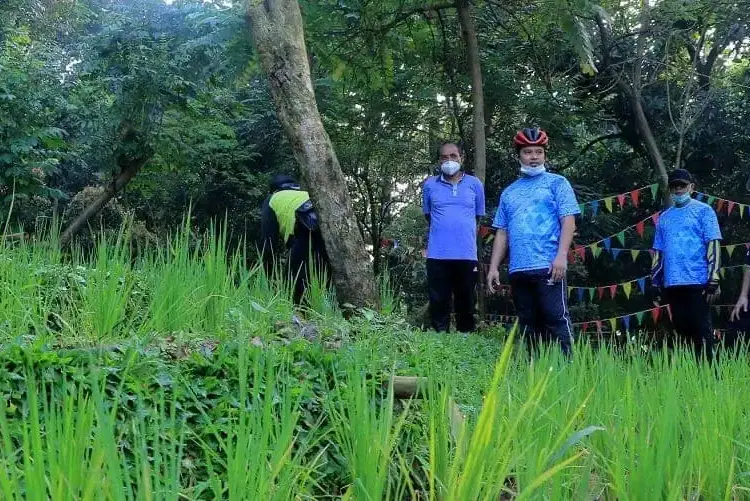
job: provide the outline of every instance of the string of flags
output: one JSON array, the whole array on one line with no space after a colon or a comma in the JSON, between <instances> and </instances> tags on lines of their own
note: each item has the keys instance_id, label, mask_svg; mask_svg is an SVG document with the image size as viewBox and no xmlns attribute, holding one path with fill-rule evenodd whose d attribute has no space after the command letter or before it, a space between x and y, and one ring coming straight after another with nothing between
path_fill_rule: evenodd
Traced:
<instances>
[{"instance_id":1,"label":"string of flags","mask_svg":"<svg viewBox=\"0 0 750 501\"><path fill-rule=\"evenodd\" d=\"M612 332L616 332L620 326L624 332L629 332L635 328L645 327L649 323L655 326L666 316L672 321L672 314L670 305L662 305L644 310L604 319L598 319L573 323L573 327L578 327L582 332L587 333L590 329L597 333L602 333L605 326L610 328ZM511 325L518 321L518 317L514 315L488 315L488 319L504 325ZM730 311L734 308L735 304L724 304L720 305L712 305L712 309L720 313L723 311Z\"/></svg>"},{"instance_id":2,"label":"string of flags","mask_svg":"<svg viewBox=\"0 0 750 501\"><path fill-rule=\"evenodd\" d=\"M583 252L579 251L577 255L584 261L589 256L594 258L598 258L605 253L609 255L614 259L617 259L621 256L625 256L635 262L639 258L641 254L645 254L650 255L654 252L650 249L622 248L616 247L605 247L597 251L593 251L589 246L594 244L589 244L588 246L584 246L587 250ZM734 255L737 248L744 248L750 251L750 242L733 244L720 246L726 256L731 259Z\"/></svg>"},{"instance_id":3,"label":"string of flags","mask_svg":"<svg viewBox=\"0 0 750 501\"><path fill-rule=\"evenodd\" d=\"M615 299L618 293L622 292L628 300L636 291L645 296L647 289L647 285L650 281L650 276L647 275L624 282L600 286L567 286L568 297L573 298L573 294L580 304L587 300L594 303L596 298L598 300L611 299ZM719 271L720 278L726 278L727 274L736 269L744 268L744 265L723 266ZM498 290L510 292L511 286L508 284L499 284Z\"/></svg>"},{"instance_id":4,"label":"string of flags","mask_svg":"<svg viewBox=\"0 0 750 501\"><path fill-rule=\"evenodd\" d=\"M695 200L703 201L708 205L713 207L717 213L722 213L724 210L728 216L735 212L739 214L740 218L744 218L746 214L750 215L750 204L744 204L739 202L726 199L712 195L700 192L695 192Z\"/></svg>"},{"instance_id":5,"label":"string of flags","mask_svg":"<svg viewBox=\"0 0 750 501\"><path fill-rule=\"evenodd\" d=\"M634 208L639 208L643 195L646 190L650 191L652 199L656 200L658 195L659 185L657 182L631 191L599 199L581 203L579 207L582 216L586 214L587 210L594 218L599 212L601 207L612 213L616 201L621 210L628 201Z\"/></svg>"},{"instance_id":6,"label":"string of flags","mask_svg":"<svg viewBox=\"0 0 750 501\"><path fill-rule=\"evenodd\" d=\"M585 262L587 253L596 259L605 250L615 257L620 254L612 251L612 243L615 238L624 248L626 240L626 232L634 229L639 236L643 239L645 232L645 226L647 222L651 222L656 227L661 213L657 212L630 226L626 227L617 233L586 245L576 245L574 248L574 254L581 258ZM629 249L634 262L642 251L638 249Z\"/></svg>"}]
</instances>

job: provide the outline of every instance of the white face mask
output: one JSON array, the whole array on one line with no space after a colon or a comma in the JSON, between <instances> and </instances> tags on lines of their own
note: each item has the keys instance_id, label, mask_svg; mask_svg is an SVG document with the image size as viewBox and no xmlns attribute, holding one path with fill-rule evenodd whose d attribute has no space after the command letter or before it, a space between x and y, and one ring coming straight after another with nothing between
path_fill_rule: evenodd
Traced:
<instances>
[{"instance_id":1,"label":"white face mask","mask_svg":"<svg viewBox=\"0 0 750 501\"><path fill-rule=\"evenodd\" d=\"M450 160L442 163L441 166L441 171L447 176L453 176L459 171L461 167L460 163Z\"/></svg>"},{"instance_id":2,"label":"white face mask","mask_svg":"<svg viewBox=\"0 0 750 501\"><path fill-rule=\"evenodd\" d=\"M527 176L533 177L541 174L547 170L544 164L537 166L531 166L522 164L520 169L522 173Z\"/></svg>"}]
</instances>

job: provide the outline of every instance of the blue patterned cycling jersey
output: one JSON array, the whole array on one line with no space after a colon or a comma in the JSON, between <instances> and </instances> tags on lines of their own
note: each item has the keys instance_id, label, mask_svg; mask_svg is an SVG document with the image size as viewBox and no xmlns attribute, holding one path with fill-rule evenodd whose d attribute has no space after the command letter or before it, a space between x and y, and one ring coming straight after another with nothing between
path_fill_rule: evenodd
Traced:
<instances>
[{"instance_id":1,"label":"blue patterned cycling jersey","mask_svg":"<svg viewBox=\"0 0 750 501\"><path fill-rule=\"evenodd\" d=\"M664 286L668 287L684 285L706 285L709 280L709 266L707 256L708 243L722 238L716 214L712 208L706 204L696 200L692 200L682 207L672 207L664 211L658 221L653 248L662 252L664 263Z\"/></svg>"},{"instance_id":2,"label":"blue patterned cycling jersey","mask_svg":"<svg viewBox=\"0 0 750 501\"><path fill-rule=\"evenodd\" d=\"M493 224L493 228L506 230L509 240L510 260L509 273L549 268L556 255L561 232L561 217L579 214L580 210L573 189L565 177L556 174L545 172L536 176L524 176L515 181L502 192Z\"/></svg>"}]
</instances>

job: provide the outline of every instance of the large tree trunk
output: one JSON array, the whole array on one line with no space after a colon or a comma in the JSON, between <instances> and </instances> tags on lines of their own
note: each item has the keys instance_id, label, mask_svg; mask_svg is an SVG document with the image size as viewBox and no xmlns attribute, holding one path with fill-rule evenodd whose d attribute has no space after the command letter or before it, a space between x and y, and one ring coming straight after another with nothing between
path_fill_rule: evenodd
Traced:
<instances>
[{"instance_id":1,"label":"large tree trunk","mask_svg":"<svg viewBox=\"0 0 750 501\"><path fill-rule=\"evenodd\" d=\"M473 130L473 143L474 173L484 184L486 172L485 108L482 76L477 37L469 0L458 0L456 5L466 47L466 52L472 84Z\"/></svg>"},{"instance_id":2,"label":"large tree trunk","mask_svg":"<svg viewBox=\"0 0 750 501\"><path fill-rule=\"evenodd\" d=\"M366 252L363 239L358 229L345 179L329 137L324 129L315 99L304 38L302 19L297 0L249 0L248 17L262 67L268 77L279 120L291 144L295 158L302 168L303 178L320 217L323 237L330 260L334 283L339 301L361 307L378 305L378 293L369 257Z\"/></svg>"},{"instance_id":3,"label":"large tree trunk","mask_svg":"<svg viewBox=\"0 0 750 501\"><path fill-rule=\"evenodd\" d=\"M116 154L116 163L119 168L119 174L105 188L101 195L68 225L60 237L60 245L65 246L69 244L75 234L83 228L91 218L95 217L116 195L122 191L141 169L153 157L153 151L145 142L140 132L123 123L120 128L120 145Z\"/></svg>"}]
</instances>

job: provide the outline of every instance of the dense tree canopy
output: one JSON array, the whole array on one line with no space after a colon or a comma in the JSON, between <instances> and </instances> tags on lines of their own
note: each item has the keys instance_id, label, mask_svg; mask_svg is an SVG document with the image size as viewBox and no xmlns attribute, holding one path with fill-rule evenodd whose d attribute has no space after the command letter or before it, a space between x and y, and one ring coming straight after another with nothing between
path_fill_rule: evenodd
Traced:
<instances>
[{"instance_id":1,"label":"dense tree canopy","mask_svg":"<svg viewBox=\"0 0 750 501\"><path fill-rule=\"evenodd\" d=\"M746 200L750 74L750 5L744 0L721 2L701 0L531 2L408 0L301 0L308 54L318 105L347 181L359 227L379 273L385 269L384 237L419 249L424 229L415 219L420 183L434 170L437 146L445 139L459 141L466 147L468 170L485 156L488 210L496 204L498 191L518 174L508 140L518 127L537 124L550 132L552 165L571 179L581 202L663 181L664 171L682 165L697 175L700 190L734 200ZM190 207L193 225L202 229L226 215L233 241L255 244L261 203L271 173L297 173L291 147L282 133L241 4L163 0L54 2L46 0L14 0L0 4L0 205L11 226L28 232L57 214L68 225L92 199L108 202L110 196L155 236L165 234ZM656 204L585 216L576 242L593 242L635 222L660 206ZM467 8L475 32L481 73L485 147L477 143L472 48L460 9ZM580 278L603 284L609 276L638 274L630 265L589 263L578 271ZM730 215L724 228L728 243L750 241L750 231ZM90 186L88 202L73 203Z\"/></svg>"}]
</instances>

